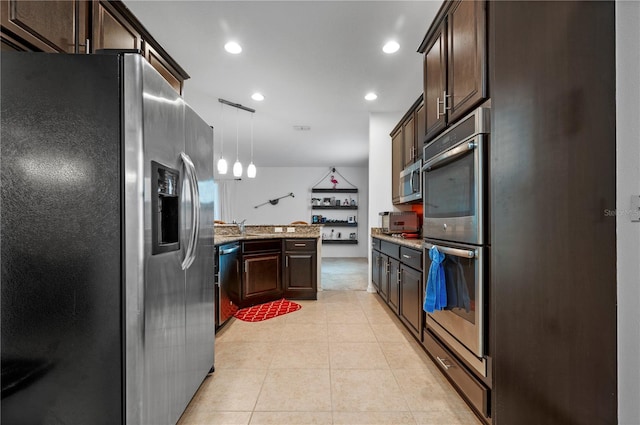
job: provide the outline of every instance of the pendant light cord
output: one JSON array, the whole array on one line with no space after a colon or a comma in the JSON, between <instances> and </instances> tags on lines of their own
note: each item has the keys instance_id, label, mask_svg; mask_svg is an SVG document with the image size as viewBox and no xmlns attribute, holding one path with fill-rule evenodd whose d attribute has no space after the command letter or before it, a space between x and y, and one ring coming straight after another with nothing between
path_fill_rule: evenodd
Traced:
<instances>
[{"instance_id":1,"label":"pendant light cord","mask_svg":"<svg viewBox=\"0 0 640 425\"><path fill-rule=\"evenodd\" d=\"M250 124L251 132L251 163L253 163L253 113L251 113L251 120Z\"/></svg>"},{"instance_id":2,"label":"pendant light cord","mask_svg":"<svg viewBox=\"0 0 640 425\"><path fill-rule=\"evenodd\" d=\"M239 159L239 109L236 109L236 154L236 160L238 163Z\"/></svg>"},{"instance_id":3,"label":"pendant light cord","mask_svg":"<svg viewBox=\"0 0 640 425\"><path fill-rule=\"evenodd\" d=\"M221 116L221 123L222 123L220 132L221 134L221 158L223 158L224 135L224 111L223 106L225 106L221 103L220 102Z\"/></svg>"}]
</instances>

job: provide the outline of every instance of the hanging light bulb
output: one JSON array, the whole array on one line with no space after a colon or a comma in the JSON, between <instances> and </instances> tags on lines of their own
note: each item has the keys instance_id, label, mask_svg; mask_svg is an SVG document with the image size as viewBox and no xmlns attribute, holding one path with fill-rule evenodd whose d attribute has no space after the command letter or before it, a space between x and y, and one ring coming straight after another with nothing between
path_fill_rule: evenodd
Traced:
<instances>
[{"instance_id":1,"label":"hanging light bulb","mask_svg":"<svg viewBox=\"0 0 640 425\"><path fill-rule=\"evenodd\" d=\"M250 178L255 178L257 172L256 167L253 162L253 113L251 113L251 126L250 124L251 132L251 158L250 163L247 169L247 177Z\"/></svg>"},{"instance_id":2,"label":"hanging light bulb","mask_svg":"<svg viewBox=\"0 0 640 425\"><path fill-rule=\"evenodd\" d=\"M223 156L224 129L224 124L223 105L224 104L220 103L221 115L221 123L222 121L221 130L221 151L220 158L217 163L217 169L219 174L223 175L227 173L227 169L228 169L227 163Z\"/></svg>"},{"instance_id":3,"label":"hanging light bulb","mask_svg":"<svg viewBox=\"0 0 640 425\"><path fill-rule=\"evenodd\" d=\"M236 160L233 166L233 173L234 177L238 178L242 176L243 167L239 160L239 122L238 115L239 111L240 110L236 109Z\"/></svg>"}]
</instances>

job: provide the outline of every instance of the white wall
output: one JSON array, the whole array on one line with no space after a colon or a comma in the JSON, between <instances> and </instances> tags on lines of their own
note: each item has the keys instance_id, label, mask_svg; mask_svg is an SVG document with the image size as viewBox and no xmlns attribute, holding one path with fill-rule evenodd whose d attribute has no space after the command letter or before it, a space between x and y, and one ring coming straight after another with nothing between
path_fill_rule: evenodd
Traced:
<instances>
[{"instance_id":1,"label":"white wall","mask_svg":"<svg viewBox=\"0 0 640 425\"><path fill-rule=\"evenodd\" d=\"M617 138L616 142L617 154L617 212L629 211L631 195L640 196L640 77L640 2L632 1L616 1L616 100ZM622 214L617 216L617 255L618 323L618 388L619 424L640 424L640 263L640 223L631 222L628 215Z\"/></svg>"},{"instance_id":2,"label":"white wall","mask_svg":"<svg viewBox=\"0 0 640 425\"><path fill-rule=\"evenodd\" d=\"M312 187L329 172L330 167L262 167L258 165L258 172L255 180L244 177L240 181L228 180L233 187L231 201L232 219L239 221L246 219L246 224L265 225L282 225L301 220L310 223L312 214L321 214L328 217L333 213L338 219L343 216L358 214L359 225L357 229L346 227L336 227L334 231L344 233L357 232L359 243L355 245L322 245L322 257L366 257L369 246L367 242L368 228L368 167L336 167L335 177L339 182L336 188L351 188L347 181L358 188L359 210L352 211L311 210ZM289 194L293 193L295 197L287 197L279 200L277 205L266 204L258 208L253 207L271 200ZM331 187L327 179L320 187ZM218 182L229 177L217 176Z\"/></svg>"},{"instance_id":3,"label":"white wall","mask_svg":"<svg viewBox=\"0 0 640 425\"><path fill-rule=\"evenodd\" d=\"M367 238L367 247L371 246L370 228L380 226L379 212L394 210L391 194L391 157L392 151L390 133L402 117L405 112L395 112L391 113L371 113L369 117L369 196ZM371 267L369 267L368 278L369 286L368 290L372 293L371 278ZM371 250L368 249L367 257L371 265Z\"/></svg>"}]
</instances>

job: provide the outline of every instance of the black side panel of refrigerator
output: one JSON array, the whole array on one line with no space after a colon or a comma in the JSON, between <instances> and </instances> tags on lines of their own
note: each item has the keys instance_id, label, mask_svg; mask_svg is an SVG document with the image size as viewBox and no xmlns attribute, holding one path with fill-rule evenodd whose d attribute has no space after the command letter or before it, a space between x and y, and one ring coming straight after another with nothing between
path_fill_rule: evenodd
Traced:
<instances>
[{"instance_id":1,"label":"black side panel of refrigerator","mask_svg":"<svg viewBox=\"0 0 640 425\"><path fill-rule=\"evenodd\" d=\"M116 56L45 54L41 53L3 53L1 63L1 209L1 346L2 380L1 421L7 424L116 424L123 422L123 340L122 335L120 149L120 59Z\"/></svg>"}]
</instances>

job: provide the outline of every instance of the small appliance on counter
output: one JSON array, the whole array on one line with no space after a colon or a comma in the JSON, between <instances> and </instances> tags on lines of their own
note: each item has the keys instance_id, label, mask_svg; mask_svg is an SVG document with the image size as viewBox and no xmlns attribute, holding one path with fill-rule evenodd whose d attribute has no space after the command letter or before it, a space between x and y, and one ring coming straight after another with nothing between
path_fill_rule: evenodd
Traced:
<instances>
[{"instance_id":1,"label":"small appliance on counter","mask_svg":"<svg viewBox=\"0 0 640 425\"><path fill-rule=\"evenodd\" d=\"M398 212L388 211L379 213L382 218L382 225L381 223L382 232L386 234L404 234L419 233L420 229L418 214L412 211L406 212Z\"/></svg>"}]
</instances>

